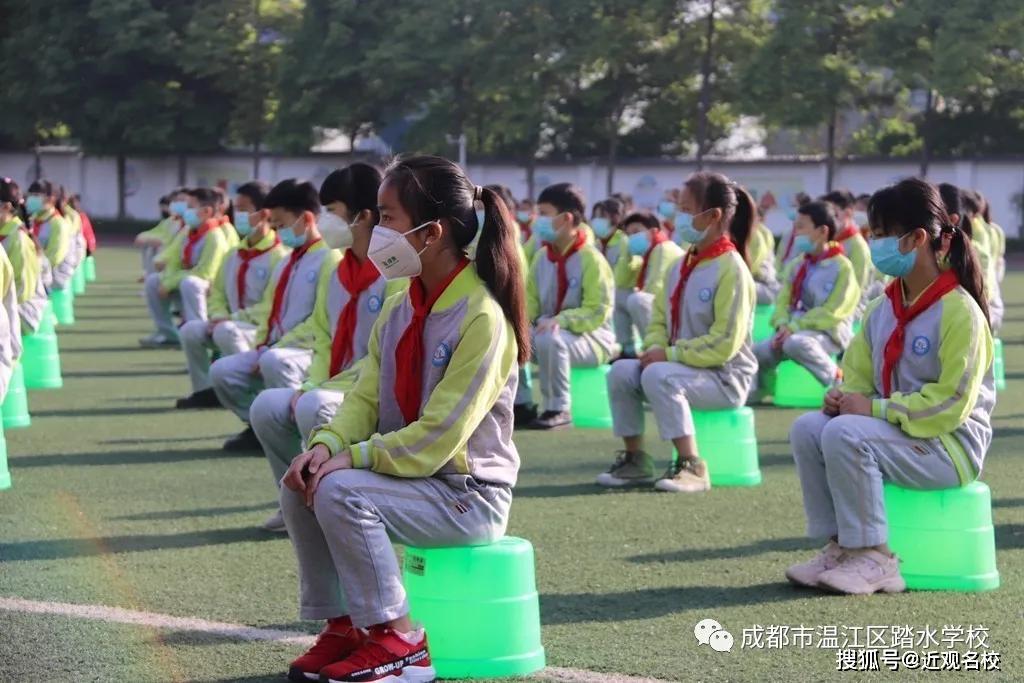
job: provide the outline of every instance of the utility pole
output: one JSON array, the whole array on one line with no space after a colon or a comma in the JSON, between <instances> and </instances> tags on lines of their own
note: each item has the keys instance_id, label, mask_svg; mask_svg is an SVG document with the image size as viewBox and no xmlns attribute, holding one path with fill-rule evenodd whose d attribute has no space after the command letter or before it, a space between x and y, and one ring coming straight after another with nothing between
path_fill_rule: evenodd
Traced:
<instances>
[{"instance_id":1,"label":"utility pole","mask_svg":"<svg viewBox=\"0 0 1024 683\"><path fill-rule=\"evenodd\" d=\"M446 137L449 144L458 144L458 164L465 172L466 168L466 152L467 138L464 132L463 132L456 136L448 135Z\"/></svg>"}]
</instances>

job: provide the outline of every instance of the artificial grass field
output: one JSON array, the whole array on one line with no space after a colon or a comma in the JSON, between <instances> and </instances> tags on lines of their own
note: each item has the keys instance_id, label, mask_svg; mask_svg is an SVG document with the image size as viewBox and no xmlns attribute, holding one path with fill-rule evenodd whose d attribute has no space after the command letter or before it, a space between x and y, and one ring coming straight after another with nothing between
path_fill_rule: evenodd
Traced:
<instances>
[{"instance_id":1,"label":"artificial grass field","mask_svg":"<svg viewBox=\"0 0 1024 683\"><path fill-rule=\"evenodd\" d=\"M591 483L608 464L617 445L609 433L579 430L554 434L520 433L516 438L523 462L509 533L529 539L536 549L544 638L549 665L670 680L809 681L835 677L835 651L822 649L740 650L741 631L755 625L986 625L990 630L990 647L1001 653L1004 679L1024 680L1024 285L1024 272L1011 272L1003 286L1007 301L1005 344L1009 390L1000 394L994 422L997 434L982 476L993 492L1001 589L983 594L923 593L847 598L794 589L783 580L785 566L808 556L817 545L804 538L800 493L787 442L788 427L800 411L756 409L764 482L757 488L715 489L704 495L671 495L647 490L606 492ZM0 493L0 596L119 607L261 627L316 632L318 624L296 621L296 564L288 539L256 528L272 510L275 492L263 458L231 456L219 451L221 441L241 426L227 411L174 411L172 402L189 391L180 351L140 350L136 340L151 330L138 283L139 261L134 250L106 248L99 252L99 279L76 303L77 325L59 329L65 388L31 393L32 427L6 433L13 488ZM178 631L0 610L0 681L277 681L299 648L271 642L242 642L197 631ZM706 616L717 620L736 637L733 652L719 653L696 643L692 628ZM946 673L856 674L857 679L944 677ZM669 452L651 430L650 448L664 461Z\"/></svg>"}]
</instances>

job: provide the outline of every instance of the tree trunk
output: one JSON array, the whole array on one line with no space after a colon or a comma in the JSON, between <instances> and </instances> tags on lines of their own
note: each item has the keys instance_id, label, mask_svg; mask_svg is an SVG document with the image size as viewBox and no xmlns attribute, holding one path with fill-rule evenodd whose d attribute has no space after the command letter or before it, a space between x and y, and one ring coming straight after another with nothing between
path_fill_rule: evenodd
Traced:
<instances>
[{"instance_id":1,"label":"tree trunk","mask_svg":"<svg viewBox=\"0 0 1024 683\"><path fill-rule=\"evenodd\" d=\"M920 178L927 178L930 162L930 134L932 114L934 107L934 91L929 87L926 94L926 104L921 132L922 142L922 147L920 163Z\"/></svg>"},{"instance_id":2,"label":"tree trunk","mask_svg":"<svg viewBox=\"0 0 1024 683\"><path fill-rule=\"evenodd\" d=\"M828 123L827 132L826 171L826 192L832 191L835 177L835 167L836 163L835 154L835 146L837 123L837 110L835 105L833 105Z\"/></svg>"},{"instance_id":3,"label":"tree trunk","mask_svg":"<svg viewBox=\"0 0 1024 683\"><path fill-rule=\"evenodd\" d=\"M711 90L712 52L715 27L715 0L710 0L705 39L706 43L701 65L701 84L698 108L696 161L698 170L703 170L703 160L707 145L708 131L708 113L710 108Z\"/></svg>"},{"instance_id":4,"label":"tree trunk","mask_svg":"<svg viewBox=\"0 0 1024 683\"><path fill-rule=\"evenodd\" d=\"M34 147L34 163L33 167L34 181L38 181L42 176L42 166L41 155L38 142Z\"/></svg>"},{"instance_id":5,"label":"tree trunk","mask_svg":"<svg viewBox=\"0 0 1024 683\"><path fill-rule=\"evenodd\" d=\"M187 173L187 156L183 153L179 153L177 156L177 181L179 187L183 187L186 185Z\"/></svg>"},{"instance_id":6,"label":"tree trunk","mask_svg":"<svg viewBox=\"0 0 1024 683\"><path fill-rule=\"evenodd\" d=\"M118 219L124 219L126 214L125 206L126 202L126 195L125 181L126 171L126 159L124 155L119 153L116 158L117 190L117 215Z\"/></svg>"}]
</instances>

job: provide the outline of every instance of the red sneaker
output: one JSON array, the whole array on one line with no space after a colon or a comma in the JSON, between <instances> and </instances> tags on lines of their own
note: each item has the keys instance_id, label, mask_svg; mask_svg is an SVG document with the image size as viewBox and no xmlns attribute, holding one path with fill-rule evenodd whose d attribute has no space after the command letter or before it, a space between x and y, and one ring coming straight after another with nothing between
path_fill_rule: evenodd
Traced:
<instances>
[{"instance_id":1,"label":"red sneaker","mask_svg":"<svg viewBox=\"0 0 1024 683\"><path fill-rule=\"evenodd\" d=\"M362 646L346 659L326 667L321 672L320 683L430 683L436 679L436 673L431 664L425 633L418 643L410 644L391 628L383 627L370 628L368 637Z\"/></svg>"},{"instance_id":2,"label":"red sneaker","mask_svg":"<svg viewBox=\"0 0 1024 683\"><path fill-rule=\"evenodd\" d=\"M290 664L288 678L295 683L303 683L320 680L320 671L329 665L344 660L363 645L366 640L366 632L354 627L349 616L330 620L319 636L315 644L305 653Z\"/></svg>"}]
</instances>

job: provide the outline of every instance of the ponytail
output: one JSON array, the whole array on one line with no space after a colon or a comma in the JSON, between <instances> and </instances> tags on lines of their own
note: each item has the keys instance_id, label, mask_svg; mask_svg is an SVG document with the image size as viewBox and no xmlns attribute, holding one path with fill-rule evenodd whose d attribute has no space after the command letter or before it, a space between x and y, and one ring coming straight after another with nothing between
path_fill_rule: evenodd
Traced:
<instances>
[{"instance_id":1,"label":"ponytail","mask_svg":"<svg viewBox=\"0 0 1024 683\"><path fill-rule=\"evenodd\" d=\"M943 234L952 233L947 254L949 266L957 274L960 284L972 297L981 309L986 321L991 325L987 294L981 267L973 247L964 231L951 225L947 225L942 228ZM941 249L941 236L937 245L933 242L932 247L934 251Z\"/></svg>"},{"instance_id":2,"label":"ponytail","mask_svg":"<svg viewBox=\"0 0 1024 683\"><path fill-rule=\"evenodd\" d=\"M750 193L743 187L735 184L734 189L737 203L735 212L729 224L729 234L739 253L748 267L751 265L748 250L749 242L755 228L756 205Z\"/></svg>"},{"instance_id":3,"label":"ponytail","mask_svg":"<svg viewBox=\"0 0 1024 683\"><path fill-rule=\"evenodd\" d=\"M518 252L517 235L513 218L504 200L490 188L483 188L479 195L484 207L484 225L479 227L480 232L477 244L476 259L477 272L501 307L507 320L511 323L518 347L518 362L523 365L531 357L529 327L526 314L525 276L521 271L521 264Z\"/></svg>"}]
</instances>

